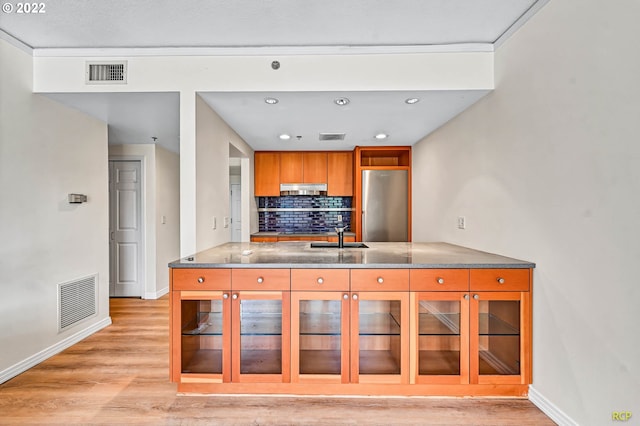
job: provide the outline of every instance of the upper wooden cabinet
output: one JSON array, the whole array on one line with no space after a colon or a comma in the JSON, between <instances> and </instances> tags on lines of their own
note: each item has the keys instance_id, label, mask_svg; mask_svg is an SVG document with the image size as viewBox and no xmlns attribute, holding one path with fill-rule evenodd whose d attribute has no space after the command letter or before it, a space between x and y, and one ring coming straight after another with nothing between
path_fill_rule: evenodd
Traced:
<instances>
[{"instance_id":1,"label":"upper wooden cabinet","mask_svg":"<svg viewBox=\"0 0 640 426\"><path fill-rule=\"evenodd\" d=\"M280 196L280 153L276 152L256 152L254 155L254 190L255 196Z\"/></svg>"},{"instance_id":2,"label":"upper wooden cabinet","mask_svg":"<svg viewBox=\"0 0 640 426\"><path fill-rule=\"evenodd\" d=\"M280 152L280 183L303 183L303 152Z\"/></svg>"},{"instance_id":3,"label":"upper wooden cabinet","mask_svg":"<svg viewBox=\"0 0 640 426\"><path fill-rule=\"evenodd\" d=\"M327 152L280 152L280 183L327 183Z\"/></svg>"},{"instance_id":4,"label":"upper wooden cabinet","mask_svg":"<svg viewBox=\"0 0 640 426\"><path fill-rule=\"evenodd\" d=\"M353 153L349 151L341 151L337 152L329 152L327 155L327 178L328 190L327 192L329 196L353 196Z\"/></svg>"},{"instance_id":5,"label":"upper wooden cabinet","mask_svg":"<svg viewBox=\"0 0 640 426\"><path fill-rule=\"evenodd\" d=\"M328 174L327 169L327 152L305 152L303 155L303 183L327 183L327 178Z\"/></svg>"},{"instance_id":6,"label":"upper wooden cabinet","mask_svg":"<svg viewBox=\"0 0 640 426\"><path fill-rule=\"evenodd\" d=\"M327 183L327 196L353 196L353 153L349 151L321 152L303 152L283 151L281 152L255 152L255 196L280 196L280 183L290 184L309 183Z\"/></svg>"}]
</instances>

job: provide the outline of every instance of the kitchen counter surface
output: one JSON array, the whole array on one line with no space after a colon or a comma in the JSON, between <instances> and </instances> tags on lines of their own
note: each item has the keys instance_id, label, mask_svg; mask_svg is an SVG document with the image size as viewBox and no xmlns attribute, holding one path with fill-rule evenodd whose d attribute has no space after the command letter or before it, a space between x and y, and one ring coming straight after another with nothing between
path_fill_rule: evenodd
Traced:
<instances>
[{"instance_id":1,"label":"kitchen counter surface","mask_svg":"<svg viewBox=\"0 0 640 426\"><path fill-rule=\"evenodd\" d=\"M528 262L446 243L366 242L369 248L360 249L356 248L311 248L309 242L280 242L276 243L227 243L169 263L170 268L351 268L420 268L424 269L443 268L533 268L536 264Z\"/></svg>"}]
</instances>

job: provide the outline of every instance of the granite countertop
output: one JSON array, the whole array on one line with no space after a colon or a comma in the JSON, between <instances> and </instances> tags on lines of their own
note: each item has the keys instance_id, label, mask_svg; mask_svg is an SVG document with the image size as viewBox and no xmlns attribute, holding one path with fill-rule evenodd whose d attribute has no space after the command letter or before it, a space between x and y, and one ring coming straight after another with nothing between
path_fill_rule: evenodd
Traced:
<instances>
[{"instance_id":1,"label":"granite countertop","mask_svg":"<svg viewBox=\"0 0 640 426\"><path fill-rule=\"evenodd\" d=\"M309 242L280 242L276 243L226 243L170 263L168 267L177 268L353 268L421 268L425 269L440 268L531 268L536 267L534 263L511 258L446 243L366 242L369 247L364 249L354 248L311 248Z\"/></svg>"}]
</instances>

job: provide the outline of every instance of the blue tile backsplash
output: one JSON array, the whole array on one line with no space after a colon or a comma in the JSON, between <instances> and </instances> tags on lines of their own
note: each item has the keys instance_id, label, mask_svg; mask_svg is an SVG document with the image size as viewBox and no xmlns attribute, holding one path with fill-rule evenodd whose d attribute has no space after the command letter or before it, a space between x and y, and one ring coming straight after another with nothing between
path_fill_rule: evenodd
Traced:
<instances>
[{"instance_id":1,"label":"blue tile backsplash","mask_svg":"<svg viewBox=\"0 0 640 426\"><path fill-rule=\"evenodd\" d=\"M320 233L333 231L338 222L338 215L342 215L342 223L350 225L352 212L352 197L302 196L283 196L281 197L258 197L258 210L259 232L307 233ZM262 209L316 209L313 211L266 211ZM345 209L338 211L328 211L328 209Z\"/></svg>"}]
</instances>

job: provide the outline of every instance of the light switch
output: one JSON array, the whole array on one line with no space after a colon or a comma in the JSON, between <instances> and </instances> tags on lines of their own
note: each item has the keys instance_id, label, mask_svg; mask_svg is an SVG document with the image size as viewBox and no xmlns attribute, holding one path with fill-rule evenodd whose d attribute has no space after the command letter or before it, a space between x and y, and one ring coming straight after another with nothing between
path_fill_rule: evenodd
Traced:
<instances>
[{"instance_id":1,"label":"light switch","mask_svg":"<svg viewBox=\"0 0 640 426\"><path fill-rule=\"evenodd\" d=\"M166 217L167 216L163 215L161 217L161 224L166 224Z\"/></svg>"},{"instance_id":2,"label":"light switch","mask_svg":"<svg viewBox=\"0 0 640 426\"><path fill-rule=\"evenodd\" d=\"M230 219L229 217L224 217L224 228L228 228L229 227Z\"/></svg>"},{"instance_id":3,"label":"light switch","mask_svg":"<svg viewBox=\"0 0 640 426\"><path fill-rule=\"evenodd\" d=\"M217 227L217 221L215 216L213 216L212 219L212 229L214 229L214 231Z\"/></svg>"}]
</instances>

